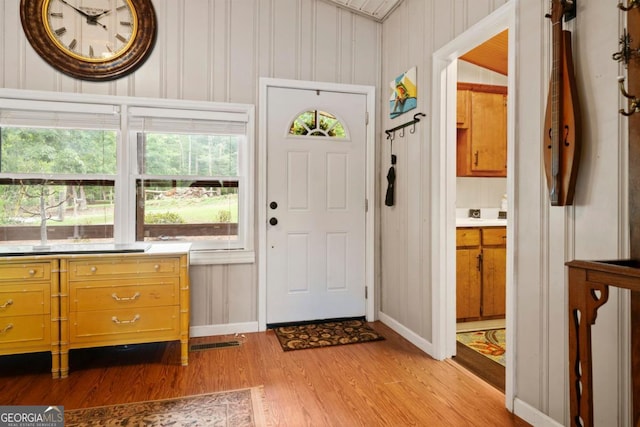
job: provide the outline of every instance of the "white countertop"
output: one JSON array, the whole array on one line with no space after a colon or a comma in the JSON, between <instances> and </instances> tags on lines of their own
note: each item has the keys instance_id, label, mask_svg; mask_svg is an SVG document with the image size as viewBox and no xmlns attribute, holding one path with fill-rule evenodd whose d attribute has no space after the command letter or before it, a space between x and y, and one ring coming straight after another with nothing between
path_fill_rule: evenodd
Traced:
<instances>
[{"instance_id":1,"label":"white countertop","mask_svg":"<svg viewBox=\"0 0 640 427\"><path fill-rule=\"evenodd\" d=\"M480 227L503 226L507 226L507 219L499 219L471 218L467 217L465 218L456 218L456 227Z\"/></svg>"}]
</instances>

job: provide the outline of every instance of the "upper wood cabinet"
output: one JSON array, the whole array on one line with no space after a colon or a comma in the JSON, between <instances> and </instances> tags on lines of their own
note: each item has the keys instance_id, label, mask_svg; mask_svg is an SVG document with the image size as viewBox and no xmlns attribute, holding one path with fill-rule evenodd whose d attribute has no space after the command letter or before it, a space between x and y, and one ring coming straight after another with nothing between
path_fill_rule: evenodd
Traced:
<instances>
[{"instance_id":1,"label":"upper wood cabinet","mask_svg":"<svg viewBox=\"0 0 640 427\"><path fill-rule=\"evenodd\" d=\"M457 176L498 177L506 177L507 149L507 113L506 100L507 92L506 87L479 84L459 83L457 97Z\"/></svg>"}]
</instances>

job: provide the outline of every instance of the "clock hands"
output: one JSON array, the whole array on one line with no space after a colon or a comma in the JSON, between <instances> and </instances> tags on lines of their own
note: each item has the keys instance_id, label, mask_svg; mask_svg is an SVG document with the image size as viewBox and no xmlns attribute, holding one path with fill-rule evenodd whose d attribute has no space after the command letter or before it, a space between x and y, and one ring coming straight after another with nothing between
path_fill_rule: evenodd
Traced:
<instances>
[{"instance_id":1,"label":"clock hands","mask_svg":"<svg viewBox=\"0 0 640 427\"><path fill-rule=\"evenodd\" d=\"M71 4L66 0L60 0L60 1L73 9L80 14L86 18L86 22L91 25L95 25L100 26L107 31L107 26L97 21L99 18L109 13L111 10L105 10L99 13L95 14L90 14L86 12L81 9L76 7Z\"/></svg>"}]
</instances>

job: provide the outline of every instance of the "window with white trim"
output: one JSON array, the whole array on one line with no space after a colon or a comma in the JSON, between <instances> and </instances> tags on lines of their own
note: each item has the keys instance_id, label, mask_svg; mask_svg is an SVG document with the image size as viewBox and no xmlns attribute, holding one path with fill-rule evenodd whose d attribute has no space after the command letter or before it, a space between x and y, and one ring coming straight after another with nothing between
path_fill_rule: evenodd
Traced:
<instances>
[{"instance_id":1,"label":"window with white trim","mask_svg":"<svg viewBox=\"0 0 640 427\"><path fill-rule=\"evenodd\" d=\"M195 251L253 250L253 170L253 106L248 105L159 100L141 102L128 98L65 95L65 102L57 101L48 93L27 92L27 99L21 98L19 91L0 90L0 246L75 244L79 243L184 242L191 242Z\"/></svg>"}]
</instances>

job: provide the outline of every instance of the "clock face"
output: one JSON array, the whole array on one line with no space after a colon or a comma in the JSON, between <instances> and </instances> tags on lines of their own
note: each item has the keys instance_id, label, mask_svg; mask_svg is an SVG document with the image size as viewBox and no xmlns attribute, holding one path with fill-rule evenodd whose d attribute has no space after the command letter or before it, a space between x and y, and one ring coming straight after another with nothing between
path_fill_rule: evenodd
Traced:
<instances>
[{"instance_id":1,"label":"clock face","mask_svg":"<svg viewBox=\"0 0 640 427\"><path fill-rule=\"evenodd\" d=\"M23 29L29 42L39 56L56 69L74 78L93 81L106 81L116 79L132 73L147 59L153 48L156 37L156 19L152 0L20 0L20 15Z\"/></svg>"},{"instance_id":2,"label":"clock face","mask_svg":"<svg viewBox=\"0 0 640 427\"><path fill-rule=\"evenodd\" d=\"M125 53L135 38L137 30L137 17L130 0L44 0L43 7L43 21L47 34L58 47L69 55L85 61L94 62L110 61Z\"/></svg>"}]
</instances>

